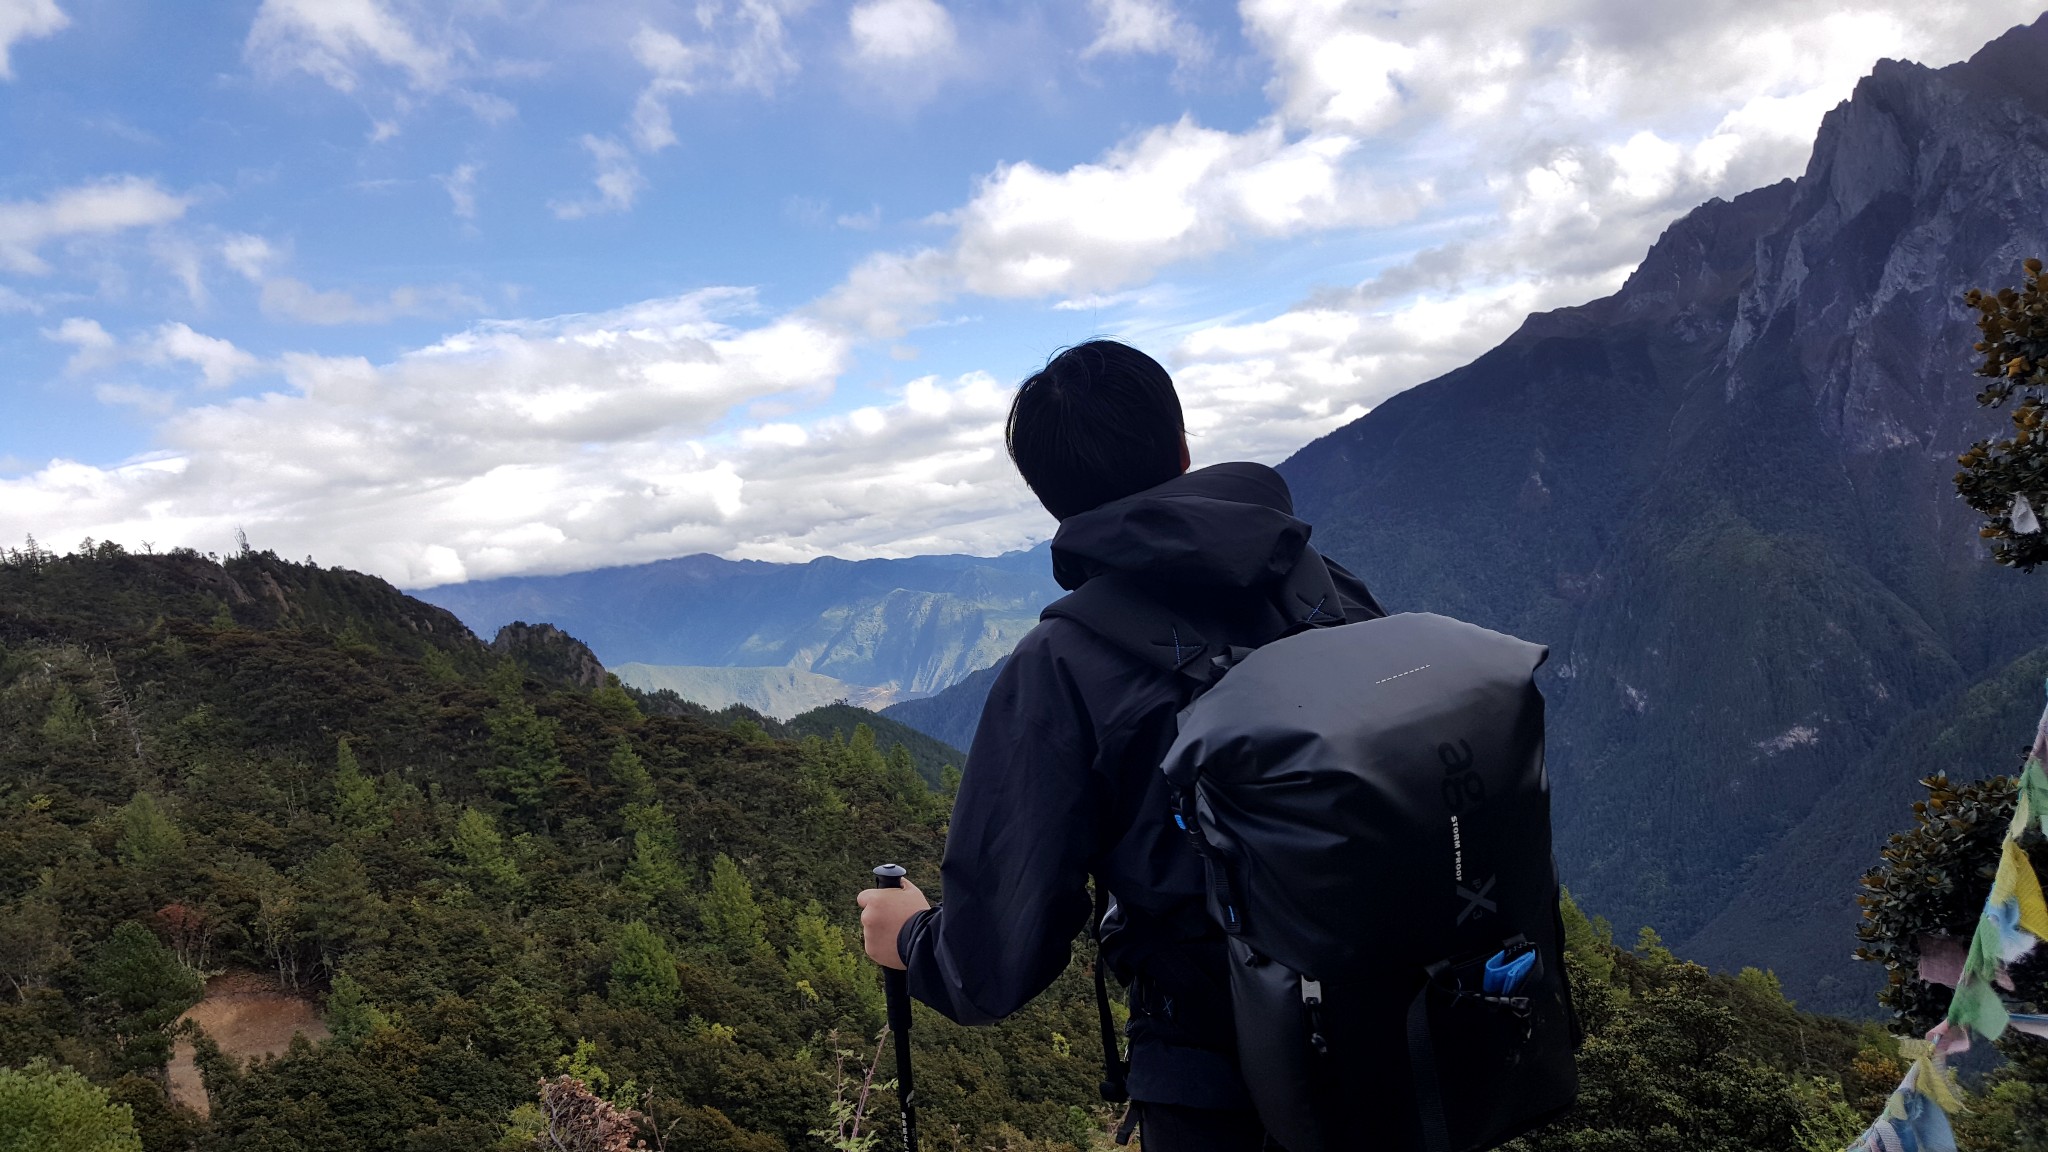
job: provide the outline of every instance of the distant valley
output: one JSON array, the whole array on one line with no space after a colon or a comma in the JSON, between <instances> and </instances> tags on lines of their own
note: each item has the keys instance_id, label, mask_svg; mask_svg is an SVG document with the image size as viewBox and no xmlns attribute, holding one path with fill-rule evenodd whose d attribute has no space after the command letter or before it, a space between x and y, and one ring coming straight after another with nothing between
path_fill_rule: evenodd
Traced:
<instances>
[{"instance_id":1,"label":"distant valley","mask_svg":"<svg viewBox=\"0 0 2048 1152\"><path fill-rule=\"evenodd\" d=\"M644 690L668 689L714 709L737 703L781 719L840 700L875 708L940 692L1001 659L1033 624L1040 608L1058 595L1044 547L995 557L940 556L852 561L827 558L799 565L699 556L557 576L509 578L422 590L418 597L448 609L483 636L513 621L551 622L582 640L624 681Z\"/></svg>"}]
</instances>

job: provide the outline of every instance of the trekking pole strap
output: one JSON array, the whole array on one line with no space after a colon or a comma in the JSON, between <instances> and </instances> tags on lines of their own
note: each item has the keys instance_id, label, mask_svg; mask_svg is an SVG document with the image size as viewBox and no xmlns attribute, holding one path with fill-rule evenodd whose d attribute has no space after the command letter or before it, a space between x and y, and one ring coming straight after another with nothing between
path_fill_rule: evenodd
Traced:
<instances>
[{"instance_id":1,"label":"trekking pole strap","mask_svg":"<svg viewBox=\"0 0 2048 1152\"><path fill-rule=\"evenodd\" d=\"M1122 1055L1108 990L1106 963L1101 947L1103 924L1109 901L1109 894L1106 886L1099 878L1095 880L1093 934L1097 949L1094 971L1094 982L1104 1063L1104 1078L1098 1089L1105 1102L1116 1104L1128 1101L1128 1065Z\"/></svg>"},{"instance_id":2,"label":"trekking pole strap","mask_svg":"<svg viewBox=\"0 0 2048 1152\"><path fill-rule=\"evenodd\" d=\"M1432 967L1428 978L1411 1003L1407 1019L1407 1033L1412 1081L1424 1152L1451 1152L1451 1148L1429 1018L1429 991L1442 965Z\"/></svg>"}]
</instances>

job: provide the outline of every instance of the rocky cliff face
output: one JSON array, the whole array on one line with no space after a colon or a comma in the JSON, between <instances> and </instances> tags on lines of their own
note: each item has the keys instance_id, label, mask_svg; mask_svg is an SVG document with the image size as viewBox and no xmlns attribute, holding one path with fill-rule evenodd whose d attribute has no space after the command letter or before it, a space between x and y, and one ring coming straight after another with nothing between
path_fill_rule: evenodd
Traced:
<instances>
[{"instance_id":1,"label":"rocky cliff face","mask_svg":"<svg viewBox=\"0 0 2048 1152\"><path fill-rule=\"evenodd\" d=\"M572 636L551 624L528 624L523 621L516 621L499 629L490 646L492 653L514 659L531 674L548 684L593 690L605 684L606 670L587 646Z\"/></svg>"},{"instance_id":2,"label":"rocky cliff face","mask_svg":"<svg viewBox=\"0 0 2048 1152\"><path fill-rule=\"evenodd\" d=\"M1624 927L1650 922L1713 963L1773 965L1812 1007L1859 1008L1868 981L1850 965L1856 876L1875 861L1884 830L1904 823L1915 777L1938 768L1969 777L2012 768L2001 759L1957 760L1958 742L1902 740L1972 695L1990 701L1974 719L2020 743L2038 699L2010 688L2031 649L2048 641L2048 585L1990 566L1950 482L1956 453L1999 420L1976 407L1964 288L2011 282L2023 258L2048 246L2048 24L2032 25L1946 70L1886 60L1825 121L1801 178L1702 207L1671 227L1616 296L1537 317L1476 363L1399 396L1282 465L1322 547L1367 577L1390 607L1444 611L1547 642L1559 847L1568 884Z\"/></svg>"}]
</instances>

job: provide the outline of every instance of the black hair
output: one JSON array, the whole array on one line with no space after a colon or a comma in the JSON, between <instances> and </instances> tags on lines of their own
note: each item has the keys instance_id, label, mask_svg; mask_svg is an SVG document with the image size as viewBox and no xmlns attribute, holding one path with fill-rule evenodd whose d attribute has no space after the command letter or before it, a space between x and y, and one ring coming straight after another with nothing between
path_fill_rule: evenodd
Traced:
<instances>
[{"instance_id":1,"label":"black hair","mask_svg":"<svg viewBox=\"0 0 2048 1152\"><path fill-rule=\"evenodd\" d=\"M1157 485L1182 473L1183 411L1169 373L1152 357L1120 342L1098 338L1063 350L1019 386L1006 425L1006 442L1012 461L1043 505L1060 520Z\"/></svg>"}]
</instances>

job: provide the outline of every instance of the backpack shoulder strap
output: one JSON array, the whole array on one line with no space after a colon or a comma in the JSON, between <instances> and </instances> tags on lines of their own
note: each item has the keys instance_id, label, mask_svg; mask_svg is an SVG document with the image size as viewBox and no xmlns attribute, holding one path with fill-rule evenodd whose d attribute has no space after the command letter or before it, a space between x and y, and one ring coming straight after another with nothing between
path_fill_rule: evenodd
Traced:
<instances>
[{"instance_id":1,"label":"backpack shoulder strap","mask_svg":"<svg viewBox=\"0 0 2048 1152\"><path fill-rule=\"evenodd\" d=\"M1127 1102L1129 1097L1127 1085L1129 1066L1123 1055L1116 1031L1107 982L1107 963L1102 950L1103 924L1109 904L1109 892L1105 883L1098 876L1093 882L1094 911L1092 933L1096 948L1094 982L1104 1063L1104 1078L1098 1087L1102 1098L1107 1103L1118 1104Z\"/></svg>"}]
</instances>

